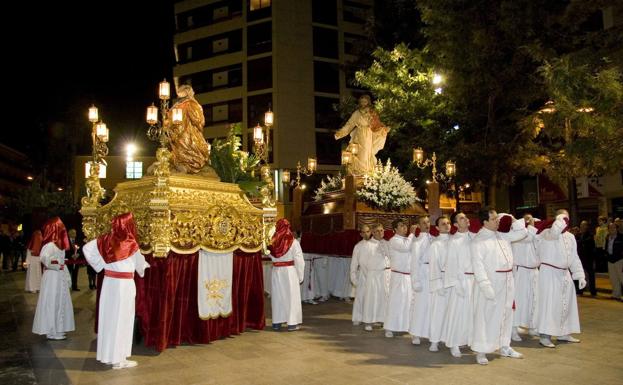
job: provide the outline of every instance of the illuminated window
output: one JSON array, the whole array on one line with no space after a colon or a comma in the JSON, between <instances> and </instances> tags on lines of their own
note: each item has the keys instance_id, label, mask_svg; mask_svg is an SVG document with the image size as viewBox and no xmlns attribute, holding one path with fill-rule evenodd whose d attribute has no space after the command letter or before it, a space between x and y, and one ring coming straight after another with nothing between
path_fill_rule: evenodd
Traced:
<instances>
[{"instance_id":1,"label":"illuminated window","mask_svg":"<svg viewBox=\"0 0 623 385\"><path fill-rule=\"evenodd\" d=\"M106 177L106 165L102 164L100 164L99 173L99 178L101 179L105 179ZM85 179L89 177L90 175L90 166L91 166L90 162L86 162L85 165Z\"/></svg>"},{"instance_id":2,"label":"illuminated window","mask_svg":"<svg viewBox=\"0 0 623 385\"><path fill-rule=\"evenodd\" d=\"M250 10L253 11L272 6L271 5L271 0L250 0Z\"/></svg>"},{"instance_id":3,"label":"illuminated window","mask_svg":"<svg viewBox=\"0 0 623 385\"><path fill-rule=\"evenodd\" d=\"M143 162L132 161L128 161L126 165L126 179L140 179L142 176L142 170Z\"/></svg>"}]
</instances>

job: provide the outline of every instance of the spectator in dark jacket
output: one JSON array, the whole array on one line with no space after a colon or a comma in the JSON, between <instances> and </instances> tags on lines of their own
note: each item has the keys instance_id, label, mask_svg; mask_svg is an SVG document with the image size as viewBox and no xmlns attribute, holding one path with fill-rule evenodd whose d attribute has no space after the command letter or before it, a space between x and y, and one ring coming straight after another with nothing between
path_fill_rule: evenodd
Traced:
<instances>
[{"instance_id":1,"label":"spectator in dark jacket","mask_svg":"<svg viewBox=\"0 0 623 385\"><path fill-rule=\"evenodd\" d=\"M594 236L590 230L589 223L583 220L580 224L580 232L576 236L579 257L583 266L591 295L595 297L597 293L596 289L595 274L595 252L596 254ZM584 289L579 289L577 285L578 281L574 281L576 288L576 292L583 295Z\"/></svg>"},{"instance_id":2,"label":"spectator in dark jacket","mask_svg":"<svg viewBox=\"0 0 623 385\"><path fill-rule=\"evenodd\" d=\"M608 271L612 287L612 298L619 300L623 300L621 296L622 295L623 273L623 235L619 233L616 224L610 223L608 226L608 235L606 239L605 250L607 253L608 267Z\"/></svg>"}]
</instances>

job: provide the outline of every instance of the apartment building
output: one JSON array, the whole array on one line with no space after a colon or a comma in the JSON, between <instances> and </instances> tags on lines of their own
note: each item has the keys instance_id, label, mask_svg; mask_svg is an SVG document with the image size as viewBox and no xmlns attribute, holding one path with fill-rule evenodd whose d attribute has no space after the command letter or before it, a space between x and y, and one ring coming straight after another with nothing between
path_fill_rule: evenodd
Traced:
<instances>
[{"instance_id":1,"label":"apartment building","mask_svg":"<svg viewBox=\"0 0 623 385\"><path fill-rule=\"evenodd\" d=\"M194 88L197 100L203 105L206 122L204 134L207 139L226 137L231 125L235 125L237 134L242 137L244 149L253 151L253 127L264 122L264 113L270 108L274 113L274 124L271 130L269 159L275 169L295 168L298 160L305 165L307 157L318 157L318 171L338 170L340 163L340 143L334 140L333 133L341 124L340 116L333 108L341 99L362 93L349 83L355 72L351 65L357 58L357 48L365 41L364 28L373 11L373 0L184 0L175 3L176 32L174 38L176 61L174 76L176 84L190 83Z\"/></svg>"}]
</instances>

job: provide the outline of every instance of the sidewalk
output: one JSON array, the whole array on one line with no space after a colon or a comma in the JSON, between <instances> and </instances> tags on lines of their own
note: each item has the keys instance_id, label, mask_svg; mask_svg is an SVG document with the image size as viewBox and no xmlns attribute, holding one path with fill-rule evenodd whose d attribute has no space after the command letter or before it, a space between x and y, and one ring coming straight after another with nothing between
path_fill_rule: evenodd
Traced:
<instances>
[{"instance_id":1,"label":"sidewalk","mask_svg":"<svg viewBox=\"0 0 623 385\"><path fill-rule=\"evenodd\" d=\"M596 299L586 295L578 297L582 334L576 336L583 341L578 344L559 343L555 350L540 347L537 339L527 337L512 346L526 356L523 360L508 359L492 354L487 368L474 364L474 354L465 348L463 358L453 358L444 346L436 353L428 352L428 342L414 347L406 334L387 339L379 328L369 333L351 323L352 305L332 299L319 305L303 305L303 329L296 332L249 331L243 334L204 345L184 345L158 353L140 344L134 344L132 358L140 363L137 368L115 371L95 360L96 338L93 327L95 293L87 289L86 275L83 270L80 274L80 292L72 292L76 326L65 341L49 341L30 332L38 295L23 292L25 272L0 273L0 385L59 384L110 385L174 385L237 384L304 385L349 384L382 385L442 383L446 385L477 384L481 385L518 384L560 385L577 384L619 385L623 376L623 365L619 358L623 353L623 335L619 332L623 311L623 303L607 299L610 295L600 291ZM601 276L598 284L602 290L608 290ZM267 317L270 317L270 301L267 301Z\"/></svg>"}]
</instances>

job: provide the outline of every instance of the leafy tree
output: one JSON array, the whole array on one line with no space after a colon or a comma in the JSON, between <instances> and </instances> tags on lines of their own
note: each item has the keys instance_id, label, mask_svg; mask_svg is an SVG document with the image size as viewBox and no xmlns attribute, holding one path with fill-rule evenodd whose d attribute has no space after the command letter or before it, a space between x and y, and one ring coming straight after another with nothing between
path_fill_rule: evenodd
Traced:
<instances>
[{"instance_id":1,"label":"leafy tree","mask_svg":"<svg viewBox=\"0 0 623 385\"><path fill-rule=\"evenodd\" d=\"M577 220L577 196L575 178L583 176L601 175L615 172L623 167L623 80L620 69L608 62L604 62L601 68L586 64L578 63L577 55L567 55L547 62L539 68L547 94L551 99L542 109L526 117L523 122L525 132L533 132L534 140L523 145L522 152L532 155L516 166L532 174L544 172L551 178L566 185L570 204L570 212L572 220Z\"/></svg>"}]
</instances>

